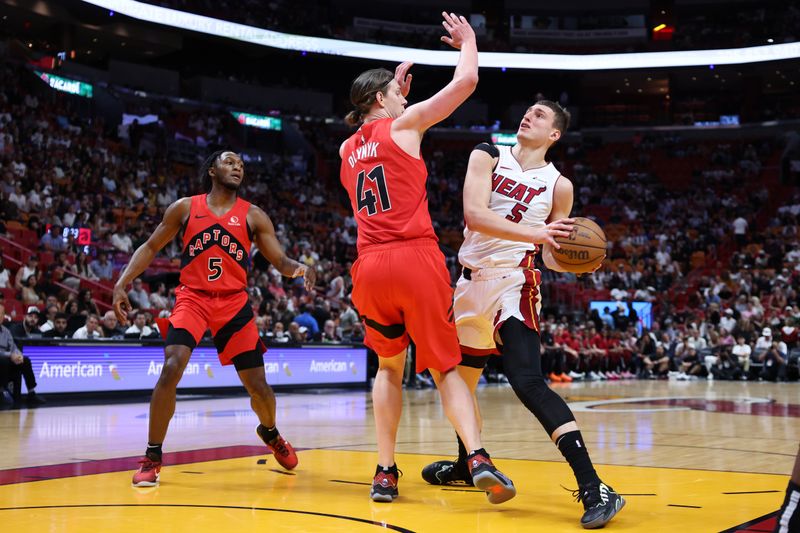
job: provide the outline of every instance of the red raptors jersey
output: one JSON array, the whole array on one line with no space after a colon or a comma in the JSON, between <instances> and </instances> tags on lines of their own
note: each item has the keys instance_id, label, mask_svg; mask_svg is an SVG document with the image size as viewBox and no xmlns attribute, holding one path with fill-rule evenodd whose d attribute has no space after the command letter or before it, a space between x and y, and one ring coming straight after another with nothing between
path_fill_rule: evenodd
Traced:
<instances>
[{"instance_id":1,"label":"red raptors jersey","mask_svg":"<svg viewBox=\"0 0 800 533\"><path fill-rule=\"evenodd\" d=\"M390 130L393 119L387 118L363 124L358 131L345 142L340 174L341 181L348 193L358 226L357 246L359 251L369 246L396 241L423 238L437 239L433 230L428 207L426 187L427 172L424 160L409 155L396 144L391 137Z\"/></svg>"},{"instance_id":2,"label":"red raptors jersey","mask_svg":"<svg viewBox=\"0 0 800 533\"><path fill-rule=\"evenodd\" d=\"M214 216L206 202L207 194L191 196L191 207L183 235L183 247L180 280L181 284L202 291L237 291L246 289L250 258L251 239L246 219L251 203L239 198L231 209L221 217Z\"/></svg>"}]
</instances>

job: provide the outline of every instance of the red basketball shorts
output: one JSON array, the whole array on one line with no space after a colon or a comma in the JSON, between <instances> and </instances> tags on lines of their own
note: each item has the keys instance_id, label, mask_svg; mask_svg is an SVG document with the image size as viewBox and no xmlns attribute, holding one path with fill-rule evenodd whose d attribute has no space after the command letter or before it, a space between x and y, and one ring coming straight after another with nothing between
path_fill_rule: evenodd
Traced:
<instances>
[{"instance_id":1,"label":"red basketball shorts","mask_svg":"<svg viewBox=\"0 0 800 533\"><path fill-rule=\"evenodd\" d=\"M191 335L197 345L207 329L211 331L221 364L230 365L234 357L244 353L257 351L259 356L267 350L258 334L252 309L246 291L231 293L218 293L202 291L180 285L176 291L176 302L169 321L173 328L187 330Z\"/></svg>"},{"instance_id":2,"label":"red basketball shorts","mask_svg":"<svg viewBox=\"0 0 800 533\"><path fill-rule=\"evenodd\" d=\"M382 357L392 357L404 351L412 338L416 347L416 372L429 368L444 372L453 368L462 361L453 316L453 292L443 256L436 242L430 239L418 239L370 247L361 252L351 271L354 286L352 300L366 326L365 344Z\"/></svg>"}]
</instances>

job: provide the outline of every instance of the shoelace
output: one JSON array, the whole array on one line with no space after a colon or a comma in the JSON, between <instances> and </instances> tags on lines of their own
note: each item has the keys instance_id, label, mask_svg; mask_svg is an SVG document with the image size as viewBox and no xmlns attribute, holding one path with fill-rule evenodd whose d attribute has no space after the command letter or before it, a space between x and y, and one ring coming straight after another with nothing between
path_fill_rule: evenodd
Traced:
<instances>
[{"instance_id":1,"label":"shoelace","mask_svg":"<svg viewBox=\"0 0 800 533\"><path fill-rule=\"evenodd\" d=\"M284 456L288 456L290 453L288 449L284 440L278 437L275 442L275 443L271 445L274 450Z\"/></svg>"},{"instance_id":2,"label":"shoelace","mask_svg":"<svg viewBox=\"0 0 800 533\"><path fill-rule=\"evenodd\" d=\"M153 469L160 465L160 462L153 461L148 458L144 458L140 460L137 462L143 466L141 467L142 471L145 471L151 470Z\"/></svg>"},{"instance_id":3,"label":"shoelace","mask_svg":"<svg viewBox=\"0 0 800 533\"><path fill-rule=\"evenodd\" d=\"M609 501L608 492L608 487L602 483L596 487L598 488L592 487L582 492L581 489L569 489L562 486L562 488L572 493L572 495L577 503L583 503L584 507L587 509L595 507L599 505L604 505Z\"/></svg>"}]
</instances>

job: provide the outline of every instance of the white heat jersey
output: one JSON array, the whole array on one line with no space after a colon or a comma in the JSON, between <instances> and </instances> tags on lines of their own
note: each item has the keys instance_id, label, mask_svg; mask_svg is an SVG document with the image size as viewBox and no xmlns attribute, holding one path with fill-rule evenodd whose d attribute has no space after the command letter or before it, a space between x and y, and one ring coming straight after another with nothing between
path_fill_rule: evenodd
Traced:
<instances>
[{"instance_id":1,"label":"white heat jersey","mask_svg":"<svg viewBox=\"0 0 800 533\"><path fill-rule=\"evenodd\" d=\"M551 211L554 187L560 173L552 163L540 168L523 170L512 154L510 146L497 146L500 158L492 175L492 191L488 207L496 213L514 222L533 227L545 226ZM532 267L532 258L537 250L536 245L491 237L465 227L464 233L465 239L459 251L459 260L462 265L473 270L494 267Z\"/></svg>"}]
</instances>

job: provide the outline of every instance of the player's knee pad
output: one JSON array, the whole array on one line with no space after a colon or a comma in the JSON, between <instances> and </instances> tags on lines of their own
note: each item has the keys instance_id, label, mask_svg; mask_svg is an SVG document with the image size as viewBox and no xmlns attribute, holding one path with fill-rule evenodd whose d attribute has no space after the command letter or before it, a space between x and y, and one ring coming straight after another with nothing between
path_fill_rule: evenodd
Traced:
<instances>
[{"instance_id":1,"label":"player's knee pad","mask_svg":"<svg viewBox=\"0 0 800 533\"><path fill-rule=\"evenodd\" d=\"M517 319L511 318L503 326L500 332L503 343L503 361L505 373L515 393L523 403L535 415L550 436L559 427L576 419L564 400L549 388L541 372L540 349L540 340L537 332L528 328Z\"/></svg>"},{"instance_id":2,"label":"player's knee pad","mask_svg":"<svg viewBox=\"0 0 800 533\"><path fill-rule=\"evenodd\" d=\"M478 356L466 354L462 353L462 360L458 365L463 366L482 370L486 365L491 355L486 355Z\"/></svg>"}]
</instances>

